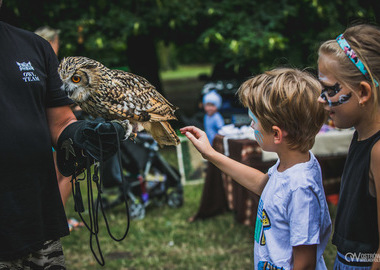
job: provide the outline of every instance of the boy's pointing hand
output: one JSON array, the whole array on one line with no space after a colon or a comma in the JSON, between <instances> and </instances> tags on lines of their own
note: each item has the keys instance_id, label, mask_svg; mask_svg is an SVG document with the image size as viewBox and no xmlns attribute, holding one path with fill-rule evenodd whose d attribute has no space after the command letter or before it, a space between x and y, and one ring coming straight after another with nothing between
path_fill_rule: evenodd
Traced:
<instances>
[{"instance_id":1,"label":"boy's pointing hand","mask_svg":"<svg viewBox=\"0 0 380 270\"><path fill-rule=\"evenodd\" d=\"M208 158L211 154L211 153L215 151L212 147L209 141L205 132L198 128L193 126L188 126L180 129L181 133L185 135L192 143L198 151L202 154L203 158L208 159Z\"/></svg>"}]
</instances>

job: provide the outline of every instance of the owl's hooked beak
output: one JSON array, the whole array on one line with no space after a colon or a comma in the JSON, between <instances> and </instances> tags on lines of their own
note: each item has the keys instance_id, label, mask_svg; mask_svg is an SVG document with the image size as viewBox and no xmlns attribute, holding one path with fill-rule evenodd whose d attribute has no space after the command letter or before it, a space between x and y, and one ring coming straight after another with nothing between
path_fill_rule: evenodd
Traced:
<instances>
[{"instance_id":1,"label":"owl's hooked beak","mask_svg":"<svg viewBox=\"0 0 380 270\"><path fill-rule=\"evenodd\" d=\"M70 97L74 91L74 90L69 87L65 84L64 83L61 87L61 88L66 94L66 95Z\"/></svg>"}]
</instances>

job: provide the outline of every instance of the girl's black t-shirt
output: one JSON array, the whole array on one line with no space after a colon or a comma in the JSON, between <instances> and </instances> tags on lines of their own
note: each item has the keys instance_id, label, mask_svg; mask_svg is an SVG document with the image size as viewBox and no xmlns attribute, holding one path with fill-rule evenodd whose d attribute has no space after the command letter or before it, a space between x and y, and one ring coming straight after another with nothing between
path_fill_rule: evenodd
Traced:
<instances>
[{"instance_id":1,"label":"girl's black t-shirt","mask_svg":"<svg viewBox=\"0 0 380 270\"><path fill-rule=\"evenodd\" d=\"M58 61L49 43L33 33L0 22L0 260L8 260L20 257L38 249L45 240L57 239L68 234L67 222L58 187L52 155L52 144L46 114L46 108L68 105L72 103L60 88L62 84L57 71Z\"/></svg>"},{"instance_id":2,"label":"girl's black t-shirt","mask_svg":"<svg viewBox=\"0 0 380 270\"><path fill-rule=\"evenodd\" d=\"M368 139L361 141L357 140L357 132L355 132L350 146L341 180L340 193L332 243L337 246L338 251L344 255L349 253L356 254L373 254L377 251L379 243L379 237L376 198L369 193L369 176L371 151L374 145L380 138L380 131Z\"/></svg>"}]
</instances>

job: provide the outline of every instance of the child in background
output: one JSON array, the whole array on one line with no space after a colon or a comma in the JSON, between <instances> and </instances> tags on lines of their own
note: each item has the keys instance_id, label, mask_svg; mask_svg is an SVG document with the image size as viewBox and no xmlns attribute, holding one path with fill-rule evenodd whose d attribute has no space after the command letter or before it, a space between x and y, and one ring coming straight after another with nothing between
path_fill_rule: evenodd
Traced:
<instances>
[{"instance_id":1,"label":"child in background","mask_svg":"<svg viewBox=\"0 0 380 270\"><path fill-rule=\"evenodd\" d=\"M321 86L317 79L305 72L294 69L283 68L266 72L243 83L238 92L241 101L248 109L257 142L263 150L276 152L279 158L276 164L265 173L235 161L214 150L210 144L205 133L196 127L186 127L181 129L202 155L205 158L242 185L260 196L255 229L254 242L254 265L256 269L327 269L322 255L327 244L331 230L331 223L322 183L321 169L317 160L310 151L315 141L315 137L327 117L322 106L316 102L319 95Z\"/></svg>"},{"instance_id":2,"label":"child in background","mask_svg":"<svg viewBox=\"0 0 380 270\"><path fill-rule=\"evenodd\" d=\"M332 243L337 246L338 253L335 262L334 269L380 269L379 234L379 220L380 193L380 121L379 100L380 64L380 29L374 26L366 25L358 25L349 28L335 39L324 42L319 49L318 69L320 82L324 85L318 101L324 105L336 127L341 128L356 128L349 150L341 180L341 185L334 232Z\"/></svg>"},{"instance_id":3,"label":"child in background","mask_svg":"<svg viewBox=\"0 0 380 270\"><path fill-rule=\"evenodd\" d=\"M212 91L206 94L205 94L202 101L205 113L206 113L204 117L204 128L207 135L209 141L212 143L215 136L218 132L220 128L224 126L224 120L222 116L218 111L220 108L222 104L222 100L221 96L214 91Z\"/></svg>"}]
</instances>

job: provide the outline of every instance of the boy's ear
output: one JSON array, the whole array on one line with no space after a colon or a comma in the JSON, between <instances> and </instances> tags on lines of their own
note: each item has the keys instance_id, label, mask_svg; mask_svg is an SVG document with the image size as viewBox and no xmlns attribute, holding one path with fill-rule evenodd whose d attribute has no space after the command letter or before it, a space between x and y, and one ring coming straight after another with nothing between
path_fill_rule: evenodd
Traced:
<instances>
[{"instance_id":1,"label":"boy's ear","mask_svg":"<svg viewBox=\"0 0 380 270\"><path fill-rule=\"evenodd\" d=\"M280 128L277 126L272 126L272 130L274 135L274 143L276 144L280 144L284 139L287 135L288 133L284 130Z\"/></svg>"},{"instance_id":2,"label":"boy's ear","mask_svg":"<svg viewBox=\"0 0 380 270\"><path fill-rule=\"evenodd\" d=\"M362 81L361 83L360 81L359 99L359 104L363 104L363 105L367 102L368 102L372 95L372 90L371 86L368 82L364 81Z\"/></svg>"}]
</instances>

